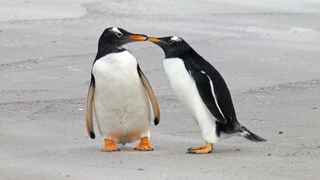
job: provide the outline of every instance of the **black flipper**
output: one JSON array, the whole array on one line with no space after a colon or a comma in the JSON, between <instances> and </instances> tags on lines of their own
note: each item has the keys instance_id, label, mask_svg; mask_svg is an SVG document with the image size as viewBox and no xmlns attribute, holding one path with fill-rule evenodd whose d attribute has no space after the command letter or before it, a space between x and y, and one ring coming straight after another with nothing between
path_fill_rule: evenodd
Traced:
<instances>
[{"instance_id":1,"label":"black flipper","mask_svg":"<svg viewBox=\"0 0 320 180\"><path fill-rule=\"evenodd\" d=\"M194 71L189 72L195 81L200 96L210 112L216 118L218 122L225 124L227 123L227 120L220 109L219 104L217 104L217 100L215 95L213 94L211 86L211 81L206 74L200 72Z\"/></svg>"},{"instance_id":2,"label":"black flipper","mask_svg":"<svg viewBox=\"0 0 320 180\"><path fill-rule=\"evenodd\" d=\"M234 131L237 127L239 125L234 108L230 92L223 78L219 72L208 62L198 55L193 55L196 56L192 58L184 57L185 58L184 62L187 69L192 75L197 85L198 90L201 97L204 102L211 113L217 120L218 123L224 124L233 128L229 131Z\"/></svg>"},{"instance_id":3,"label":"black flipper","mask_svg":"<svg viewBox=\"0 0 320 180\"><path fill-rule=\"evenodd\" d=\"M160 120L160 109L158 101L156 95L155 95L153 90L148 80L138 65L137 68L138 73L143 84L147 92L148 96L149 99L151 104L154 116L154 124L157 125L159 124Z\"/></svg>"}]
</instances>

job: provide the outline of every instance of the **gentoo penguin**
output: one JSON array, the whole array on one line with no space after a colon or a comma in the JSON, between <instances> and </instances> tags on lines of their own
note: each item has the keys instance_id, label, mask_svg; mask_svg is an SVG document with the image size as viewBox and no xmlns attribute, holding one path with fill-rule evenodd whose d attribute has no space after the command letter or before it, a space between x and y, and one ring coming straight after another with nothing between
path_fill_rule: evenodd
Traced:
<instances>
[{"instance_id":1,"label":"gentoo penguin","mask_svg":"<svg viewBox=\"0 0 320 180\"><path fill-rule=\"evenodd\" d=\"M201 129L202 135L206 142L205 146L199 147L193 147L188 149L187 153L196 154L203 154L212 152L213 144L216 143L222 134L233 135L238 134L252 141L259 142L266 140L252 133L238 122L234 108L229 90L224 80L218 71L208 62L203 58L181 38L175 36L171 37L153 38L149 37L148 40L156 44L162 48L165 54L165 58L163 62L164 68L173 90L180 100L191 113L194 118Z\"/></svg>"},{"instance_id":2,"label":"gentoo penguin","mask_svg":"<svg viewBox=\"0 0 320 180\"><path fill-rule=\"evenodd\" d=\"M128 43L136 41L144 41L148 38L145 35L129 33L123 29L115 27L111 27L104 30L99 39L97 54L91 69L91 81L87 99L86 120L87 130L89 135L93 140L95 137L92 114L94 110L95 117L101 134L104 138L104 146L102 149L103 152L114 151L119 151L118 143L125 144L140 139L140 144L134 149L140 151L151 151L154 149L149 141L150 134L149 127L151 118L156 125L159 123L160 117L159 105L156 97L146 77L140 68L135 57L122 46Z\"/></svg>"}]
</instances>

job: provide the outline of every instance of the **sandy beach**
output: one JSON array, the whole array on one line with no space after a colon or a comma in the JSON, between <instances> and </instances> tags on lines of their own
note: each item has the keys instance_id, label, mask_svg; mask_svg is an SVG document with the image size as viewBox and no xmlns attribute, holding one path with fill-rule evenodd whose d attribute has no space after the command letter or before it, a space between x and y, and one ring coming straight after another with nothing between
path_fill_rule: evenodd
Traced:
<instances>
[{"instance_id":1,"label":"sandy beach","mask_svg":"<svg viewBox=\"0 0 320 180\"><path fill-rule=\"evenodd\" d=\"M320 174L320 0L295 1L283 0L245 1L217 0L185 1L127 1L69 0L54 2L47 0L14 0L9 2L0 0L0 180L69 180L142 179L264 179L317 179ZM214 152L206 155L195 155L185 154L187 147L203 145L199 128L186 110L174 95L162 66L163 51L152 43L133 43L125 46L136 56L142 69L149 79L159 100L161 109L161 120L159 125L151 127L151 141L155 148L154 152L137 152L132 150L138 142L121 146L122 151L110 153L99 152L104 140L99 136L94 141L88 137L85 127L85 115L86 97L90 79L90 71L97 49L97 41L104 28L117 25L131 32L144 33L153 36L162 36L175 35L182 37L200 54L217 68L226 81L231 92L239 121L255 133L267 139L266 143L254 143L239 137L235 137L223 140L214 145Z\"/></svg>"}]
</instances>

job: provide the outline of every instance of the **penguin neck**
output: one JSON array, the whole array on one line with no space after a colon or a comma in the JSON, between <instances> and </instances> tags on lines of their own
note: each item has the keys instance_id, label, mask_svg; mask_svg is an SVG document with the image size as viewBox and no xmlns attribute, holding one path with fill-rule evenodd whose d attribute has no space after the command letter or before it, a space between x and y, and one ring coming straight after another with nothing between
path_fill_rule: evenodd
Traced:
<instances>
[{"instance_id":1,"label":"penguin neck","mask_svg":"<svg viewBox=\"0 0 320 180\"><path fill-rule=\"evenodd\" d=\"M113 53L117 53L125 51L126 49L121 46L117 46L113 44L103 43L105 44L101 45L99 43L98 50L95 60L96 60L108 54Z\"/></svg>"},{"instance_id":2,"label":"penguin neck","mask_svg":"<svg viewBox=\"0 0 320 180\"><path fill-rule=\"evenodd\" d=\"M179 51L172 52L170 51L164 51L165 55L165 58L179 58L184 59L188 57L199 57L199 56L201 57L195 50L190 47L191 48L184 49L184 50L179 52Z\"/></svg>"}]
</instances>

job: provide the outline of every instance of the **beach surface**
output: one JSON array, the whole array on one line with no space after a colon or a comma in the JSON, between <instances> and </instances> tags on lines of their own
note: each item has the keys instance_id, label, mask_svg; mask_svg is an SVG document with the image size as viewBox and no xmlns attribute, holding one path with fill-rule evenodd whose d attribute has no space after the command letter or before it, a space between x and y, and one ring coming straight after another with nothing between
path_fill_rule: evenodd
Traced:
<instances>
[{"instance_id":1,"label":"beach surface","mask_svg":"<svg viewBox=\"0 0 320 180\"><path fill-rule=\"evenodd\" d=\"M298 179L317 179L320 174L320 1L314 0L295 1L283 0L246 1L217 0L185 1L181 0L169 1L127 1L67 0L63 1L35 0L0 1L0 180L67 180L144 179ZM184 154L189 147L202 145L204 141L195 122L173 93L162 66L163 53L161 49L148 42L125 45L136 57L153 87L161 105L161 120L159 126L151 126L151 141L155 148L154 152L138 152L132 150L138 142L120 146L123 151L108 153L99 152L103 142L96 127L97 138L93 140L88 137L85 126L85 115L86 97L90 80L90 71L97 49L97 41L105 27L118 26L131 32L142 33L152 36L163 36L174 35L182 37L202 56L216 67L225 79L231 92L239 121L253 132L267 139L266 143L254 143L239 137L234 137L220 141L214 145L214 153L205 155L196 155Z\"/></svg>"}]
</instances>

